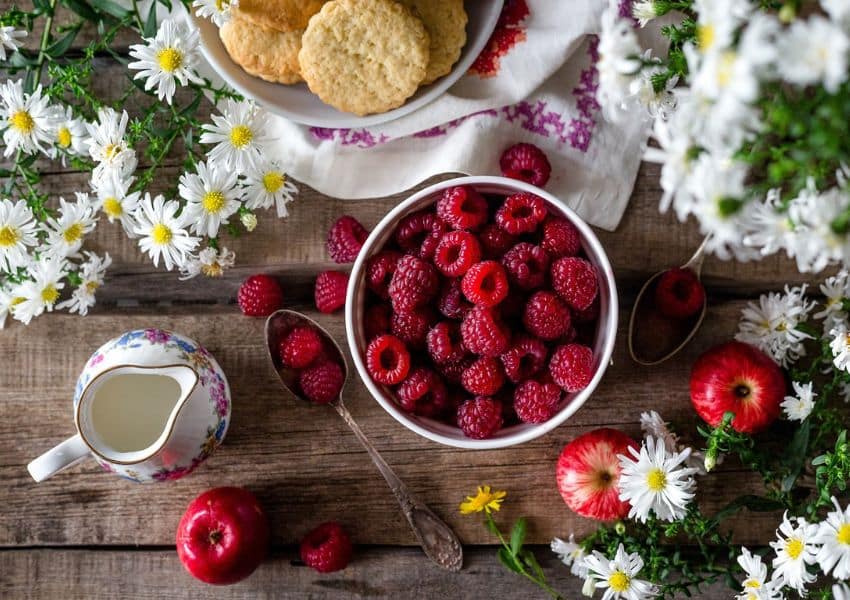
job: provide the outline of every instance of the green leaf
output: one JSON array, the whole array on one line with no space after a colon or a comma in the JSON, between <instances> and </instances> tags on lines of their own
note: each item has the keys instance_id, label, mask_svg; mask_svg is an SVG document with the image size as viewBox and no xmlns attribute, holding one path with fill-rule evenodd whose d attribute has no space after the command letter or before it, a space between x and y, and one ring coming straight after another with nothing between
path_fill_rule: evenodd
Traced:
<instances>
[{"instance_id":1,"label":"green leaf","mask_svg":"<svg viewBox=\"0 0 850 600\"><path fill-rule=\"evenodd\" d=\"M119 19L123 19L131 14L129 10L116 3L111 0L90 0L90 4L101 11Z\"/></svg>"},{"instance_id":2,"label":"green leaf","mask_svg":"<svg viewBox=\"0 0 850 600\"><path fill-rule=\"evenodd\" d=\"M712 520L716 524L735 514L744 508L756 512L769 512L782 509L785 506L779 501L755 495L745 495L735 499L716 513Z\"/></svg>"},{"instance_id":3,"label":"green leaf","mask_svg":"<svg viewBox=\"0 0 850 600\"><path fill-rule=\"evenodd\" d=\"M505 568L517 574L522 574L523 570L517 559L504 547L500 547L498 553L498 558Z\"/></svg>"},{"instance_id":4,"label":"green leaf","mask_svg":"<svg viewBox=\"0 0 850 600\"><path fill-rule=\"evenodd\" d=\"M527 525L525 517L520 517L516 522L513 527L511 534L510 544L511 552L514 556L518 555L526 536Z\"/></svg>"},{"instance_id":5,"label":"green leaf","mask_svg":"<svg viewBox=\"0 0 850 600\"><path fill-rule=\"evenodd\" d=\"M153 1L151 5L146 22L145 23L143 35L145 37L155 37L157 29L156 14L157 2Z\"/></svg>"},{"instance_id":6,"label":"green leaf","mask_svg":"<svg viewBox=\"0 0 850 600\"><path fill-rule=\"evenodd\" d=\"M534 573L541 581L545 580L545 575L534 554L529 549L523 549L520 555L523 561Z\"/></svg>"},{"instance_id":7,"label":"green leaf","mask_svg":"<svg viewBox=\"0 0 850 600\"><path fill-rule=\"evenodd\" d=\"M100 21L100 18L96 12L90 7L88 3L81 0L62 0L62 3L72 11L81 17L89 21L93 21L95 22Z\"/></svg>"},{"instance_id":8,"label":"green leaf","mask_svg":"<svg viewBox=\"0 0 850 600\"><path fill-rule=\"evenodd\" d=\"M45 51L46 54L52 58L56 58L60 57L66 53L73 43L80 29L75 27L69 31L61 38L48 47Z\"/></svg>"},{"instance_id":9,"label":"green leaf","mask_svg":"<svg viewBox=\"0 0 850 600\"><path fill-rule=\"evenodd\" d=\"M811 420L806 420L800 426L785 449L780 459L788 473L782 482L782 492L789 492L793 487L804 465L807 455L811 426Z\"/></svg>"}]
</instances>

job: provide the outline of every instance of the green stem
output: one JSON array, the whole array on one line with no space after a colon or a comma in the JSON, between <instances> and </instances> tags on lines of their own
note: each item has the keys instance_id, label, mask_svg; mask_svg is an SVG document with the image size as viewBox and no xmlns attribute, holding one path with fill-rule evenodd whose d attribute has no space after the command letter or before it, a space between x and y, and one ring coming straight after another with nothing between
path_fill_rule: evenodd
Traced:
<instances>
[{"instance_id":1,"label":"green stem","mask_svg":"<svg viewBox=\"0 0 850 600\"><path fill-rule=\"evenodd\" d=\"M41 79L43 68L47 58L46 52L51 36L55 10L57 0L50 0L49 5L49 11L45 20L45 24L40 43L40 47L35 70L35 76L32 83L37 86Z\"/></svg>"}]
</instances>

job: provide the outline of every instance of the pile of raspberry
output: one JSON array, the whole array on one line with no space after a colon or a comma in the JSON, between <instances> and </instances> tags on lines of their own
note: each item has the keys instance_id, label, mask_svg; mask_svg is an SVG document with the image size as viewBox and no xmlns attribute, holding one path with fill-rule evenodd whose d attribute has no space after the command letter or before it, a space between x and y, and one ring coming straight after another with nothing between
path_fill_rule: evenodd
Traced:
<instances>
[{"instance_id":1,"label":"pile of raspberry","mask_svg":"<svg viewBox=\"0 0 850 600\"><path fill-rule=\"evenodd\" d=\"M599 311L597 271L582 255L580 234L570 221L549 211L544 200L528 192L507 196L483 195L467 185L447 189L433 207L404 217L386 246L368 261L365 280L370 294L364 310L364 327L368 343L364 360L374 382L390 387L400 408L410 413L456 425L471 439L490 438L503 427L519 423L545 423L559 410L564 399L588 386L594 371L592 345Z\"/></svg>"},{"instance_id":2,"label":"pile of raspberry","mask_svg":"<svg viewBox=\"0 0 850 600\"><path fill-rule=\"evenodd\" d=\"M337 399L344 383L344 370L340 363L338 353L331 346L331 342L325 340L323 335L310 325L297 325L285 333L280 339L278 349L280 360L283 367L292 371L297 388L304 397L317 404L327 404Z\"/></svg>"}]
</instances>

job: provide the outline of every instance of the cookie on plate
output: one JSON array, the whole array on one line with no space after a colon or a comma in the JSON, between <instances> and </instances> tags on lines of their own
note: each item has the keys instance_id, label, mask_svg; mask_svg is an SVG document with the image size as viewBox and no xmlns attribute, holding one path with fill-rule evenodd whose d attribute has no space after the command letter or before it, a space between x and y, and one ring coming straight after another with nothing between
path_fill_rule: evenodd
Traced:
<instances>
[{"instance_id":1,"label":"cookie on plate","mask_svg":"<svg viewBox=\"0 0 850 600\"><path fill-rule=\"evenodd\" d=\"M311 17L318 12L327 0L239 0L238 6L234 6L232 13L254 24L284 32L288 32L305 29Z\"/></svg>"},{"instance_id":2,"label":"cookie on plate","mask_svg":"<svg viewBox=\"0 0 850 600\"><path fill-rule=\"evenodd\" d=\"M248 73L267 81L286 84L293 84L303 81L300 72L298 58L303 30L283 32L257 25L234 14L231 19L220 28L219 35L230 57Z\"/></svg>"},{"instance_id":3,"label":"cookie on plate","mask_svg":"<svg viewBox=\"0 0 850 600\"><path fill-rule=\"evenodd\" d=\"M430 59L423 85L429 84L441 77L450 73L454 64L458 61L462 50L467 40L466 27L468 19L463 0L397 0L411 9L413 13L421 18L430 36Z\"/></svg>"},{"instance_id":4,"label":"cookie on plate","mask_svg":"<svg viewBox=\"0 0 850 600\"><path fill-rule=\"evenodd\" d=\"M317 94L324 102L340 110L361 116L369 114L385 112L398 107L414 94L426 75L429 59L430 38L423 22L406 7L393 0L332 0L324 5L321 11L312 17L303 37L299 60L302 75L313 93Z\"/></svg>"}]
</instances>

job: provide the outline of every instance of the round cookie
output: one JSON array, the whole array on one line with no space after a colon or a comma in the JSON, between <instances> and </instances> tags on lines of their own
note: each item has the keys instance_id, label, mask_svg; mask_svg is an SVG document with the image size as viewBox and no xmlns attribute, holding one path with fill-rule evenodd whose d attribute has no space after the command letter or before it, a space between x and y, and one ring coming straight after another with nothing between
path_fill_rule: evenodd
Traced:
<instances>
[{"instance_id":1,"label":"round cookie","mask_svg":"<svg viewBox=\"0 0 850 600\"><path fill-rule=\"evenodd\" d=\"M230 57L248 73L267 81L286 84L293 84L303 81L300 72L298 58L303 30L282 32L260 26L235 15L219 29L219 35Z\"/></svg>"},{"instance_id":2,"label":"round cookie","mask_svg":"<svg viewBox=\"0 0 850 600\"><path fill-rule=\"evenodd\" d=\"M417 89L425 77L429 60L429 36L421 20L413 15L409 9L394 0L333 0L325 5L319 13L313 16L304 34L299 59L302 75L313 93L317 94L324 102L340 110L362 116L367 114L385 112L402 105Z\"/></svg>"},{"instance_id":3,"label":"round cookie","mask_svg":"<svg viewBox=\"0 0 850 600\"><path fill-rule=\"evenodd\" d=\"M319 11L327 0L239 0L238 5L234 6L231 12L254 24L283 32L287 32L305 29L311 17Z\"/></svg>"},{"instance_id":4,"label":"round cookie","mask_svg":"<svg viewBox=\"0 0 850 600\"><path fill-rule=\"evenodd\" d=\"M467 41L466 27L468 19L463 0L397 0L411 9L413 13L421 18L430 36L430 59L423 85L429 84L441 77L450 73L454 64L458 61L463 47Z\"/></svg>"}]
</instances>

